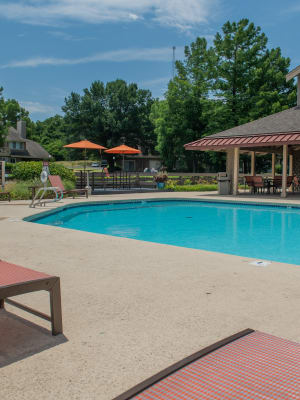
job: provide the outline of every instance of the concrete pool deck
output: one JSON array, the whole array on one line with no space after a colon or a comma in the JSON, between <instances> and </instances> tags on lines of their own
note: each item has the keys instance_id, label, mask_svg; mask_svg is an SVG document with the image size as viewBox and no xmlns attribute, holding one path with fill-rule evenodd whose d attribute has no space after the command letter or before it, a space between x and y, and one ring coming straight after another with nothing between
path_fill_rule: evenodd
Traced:
<instances>
[{"instance_id":1,"label":"concrete pool deck","mask_svg":"<svg viewBox=\"0 0 300 400\"><path fill-rule=\"evenodd\" d=\"M64 336L52 337L46 322L8 306L5 311L0 311L0 368L1 400L38 399L61 399L108 400L158 371L207 345L248 327L300 342L300 266L272 262L267 268L251 266L247 258L127 239L25 222L21 219L46 209L29 209L27 200L8 203L0 201L0 259L61 277ZM272 197L259 196L219 197L213 193L153 193L92 196L88 201L99 201L156 198L185 198L266 202L292 204L300 204L300 198L295 196L282 200ZM38 293L21 296L25 303L48 313L48 293ZM62 203L47 206L46 210L58 206L87 201L84 199L64 199Z\"/></svg>"}]
</instances>

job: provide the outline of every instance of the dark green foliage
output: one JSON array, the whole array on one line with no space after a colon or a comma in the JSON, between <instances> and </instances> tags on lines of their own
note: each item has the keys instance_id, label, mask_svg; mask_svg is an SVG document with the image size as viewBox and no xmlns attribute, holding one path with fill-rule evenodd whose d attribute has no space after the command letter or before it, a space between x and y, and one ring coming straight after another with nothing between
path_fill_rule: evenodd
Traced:
<instances>
[{"instance_id":1,"label":"dark green foliage","mask_svg":"<svg viewBox=\"0 0 300 400\"><path fill-rule=\"evenodd\" d=\"M66 137L69 142L78 141L83 139L87 139L100 144L106 147L113 147L121 144L124 140L127 145L136 147L140 146L145 154L154 150L156 143L156 139L153 133L153 126L149 119L150 112L153 101L150 91L139 89L137 85L133 83L129 84L122 80L116 80L105 85L99 81L92 82L90 89L84 89L83 95L72 92L70 96L65 99L65 104L62 108L65 114L64 118L66 126ZM78 152L73 154L78 158Z\"/></svg>"},{"instance_id":2,"label":"dark green foliage","mask_svg":"<svg viewBox=\"0 0 300 400\"><path fill-rule=\"evenodd\" d=\"M267 49L267 38L260 28L255 26L246 19L242 19L238 22L228 22L222 27L222 32L216 34L213 46L208 48L205 38L198 38L189 46L185 47L185 57L184 61L176 63L177 75L169 84L165 95L166 100L154 104L152 108L151 119L154 125L158 143L157 148L169 170L176 169L202 172L204 170L214 172L225 169L225 158L223 153L184 151L183 145L207 135L219 132L253 120L294 106L296 102L296 91L293 82L286 82L285 78L290 66L290 59L282 57L280 49Z\"/></svg>"},{"instance_id":3,"label":"dark green foliage","mask_svg":"<svg viewBox=\"0 0 300 400\"><path fill-rule=\"evenodd\" d=\"M3 146L3 141L6 136L7 132L7 128L11 126L16 126L18 120L23 119L26 123L28 136L34 133L35 126L34 122L32 122L29 116L29 112L24 109L15 99L9 99L5 100L3 96L3 89L4 88L0 87L0 119L1 123L0 134L0 146Z\"/></svg>"},{"instance_id":4,"label":"dark green foliage","mask_svg":"<svg viewBox=\"0 0 300 400\"><path fill-rule=\"evenodd\" d=\"M218 130L224 130L285 109L295 105L296 97L294 82L286 82L285 77L289 70L290 59L282 57L280 49L267 49L267 38L260 27L256 27L245 18L236 23L227 22L222 29L222 33L216 33L213 48L216 62L213 68L214 76L212 88L216 97L222 99L222 106L217 110L216 119L221 125Z\"/></svg>"},{"instance_id":5,"label":"dark green foliage","mask_svg":"<svg viewBox=\"0 0 300 400\"><path fill-rule=\"evenodd\" d=\"M39 179L42 169L42 162L36 161L18 162L13 165L11 173L13 178L17 180L26 181L35 179ZM59 175L63 179L71 181L75 181L75 176L73 172L69 169L60 164L50 163L49 168L51 175Z\"/></svg>"},{"instance_id":6,"label":"dark green foliage","mask_svg":"<svg viewBox=\"0 0 300 400\"><path fill-rule=\"evenodd\" d=\"M59 161L64 160L68 158L69 152L63 146L67 144L66 131L67 129L65 120L62 116L56 115L53 117L48 118L42 122L38 120L35 125L35 131L31 138L31 139L35 140L41 144L51 155L55 160Z\"/></svg>"}]
</instances>

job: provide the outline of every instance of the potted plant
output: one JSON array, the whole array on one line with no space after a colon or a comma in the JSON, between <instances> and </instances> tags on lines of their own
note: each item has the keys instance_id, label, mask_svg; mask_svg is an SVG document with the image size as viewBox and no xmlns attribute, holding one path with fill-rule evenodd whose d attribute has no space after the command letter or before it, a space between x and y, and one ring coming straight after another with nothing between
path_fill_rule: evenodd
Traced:
<instances>
[{"instance_id":1,"label":"potted plant","mask_svg":"<svg viewBox=\"0 0 300 400\"><path fill-rule=\"evenodd\" d=\"M166 172L160 172L154 176L154 180L157 184L157 188L159 189L163 189L165 187L165 183L168 179L168 174L167 176Z\"/></svg>"}]
</instances>

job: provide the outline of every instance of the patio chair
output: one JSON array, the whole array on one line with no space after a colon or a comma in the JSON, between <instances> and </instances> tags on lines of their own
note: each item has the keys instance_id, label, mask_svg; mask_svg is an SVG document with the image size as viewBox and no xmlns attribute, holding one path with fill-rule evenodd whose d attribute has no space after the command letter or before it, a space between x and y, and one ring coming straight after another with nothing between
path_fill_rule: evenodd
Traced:
<instances>
[{"instance_id":1,"label":"patio chair","mask_svg":"<svg viewBox=\"0 0 300 400\"><path fill-rule=\"evenodd\" d=\"M266 187L268 190L268 186L264 181L262 177L263 176L253 176L252 179L253 184L254 192L259 192L259 190L261 190L261 194Z\"/></svg>"},{"instance_id":2,"label":"patio chair","mask_svg":"<svg viewBox=\"0 0 300 400\"><path fill-rule=\"evenodd\" d=\"M250 188L251 193L255 191L253 179L253 176L244 176L246 185Z\"/></svg>"},{"instance_id":3,"label":"patio chair","mask_svg":"<svg viewBox=\"0 0 300 400\"><path fill-rule=\"evenodd\" d=\"M0 310L7 303L46 320L50 321L52 326L52 333L54 336L63 332L62 325L61 299L60 284L60 278L9 263L0 260ZM45 314L10 299L10 297L41 290L45 290L49 292L50 296L50 307L51 315L49 316Z\"/></svg>"},{"instance_id":4,"label":"patio chair","mask_svg":"<svg viewBox=\"0 0 300 400\"><path fill-rule=\"evenodd\" d=\"M117 397L113 400L134 400L159 399L163 400L186 399L213 399L217 400L230 399L246 400L251 399L300 399L300 344L296 343L257 331L247 329L212 345L176 363Z\"/></svg>"},{"instance_id":5,"label":"patio chair","mask_svg":"<svg viewBox=\"0 0 300 400\"><path fill-rule=\"evenodd\" d=\"M287 176L287 188L288 188L292 185L294 180L294 176Z\"/></svg>"},{"instance_id":6,"label":"patio chair","mask_svg":"<svg viewBox=\"0 0 300 400\"><path fill-rule=\"evenodd\" d=\"M67 194L71 194L74 199L75 197L75 195L78 194L82 194L86 196L87 199L88 197L88 189L84 188L82 189L78 189L66 190L61 179L59 175L49 175L48 178L52 187L56 187L60 189L63 193L64 195Z\"/></svg>"},{"instance_id":7,"label":"patio chair","mask_svg":"<svg viewBox=\"0 0 300 400\"><path fill-rule=\"evenodd\" d=\"M0 191L0 198L3 197L4 197L4 201L5 199L6 198L10 203L11 199L11 194L8 192L4 192Z\"/></svg>"},{"instance_id":8,"label":"patio chair","mask_svg":"<svg viewBox=\"0 0 300 400\"><path fill-rule=\"evenodd\" d=\"M273 185L272 185L275 191L277 191L277 189L281 189L282 187L282 176L275 176L275 178L273 180ZM287 176L287 189L293 184L294 176Z\"/></svg>"}]
</instances>

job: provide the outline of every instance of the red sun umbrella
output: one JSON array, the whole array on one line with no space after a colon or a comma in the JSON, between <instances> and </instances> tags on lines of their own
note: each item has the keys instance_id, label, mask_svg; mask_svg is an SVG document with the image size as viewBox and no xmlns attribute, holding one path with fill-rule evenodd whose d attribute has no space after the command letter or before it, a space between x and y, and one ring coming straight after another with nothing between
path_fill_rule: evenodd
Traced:
<instances>
[{"instance_id":1,"label":"red sun umbrella","mask_svg":"<svg viewBox=\"0 0 300 400\"><path fill-rule=\"evenodd\" d=\"M122 154L123 156L123 171L124 169L124 155L127 154L138 154L142 152L138 149L132 148L127 146L123 144L123 145L118 146L104 151L107 153L114 154Z\"/></svg>"}]
</instances>

